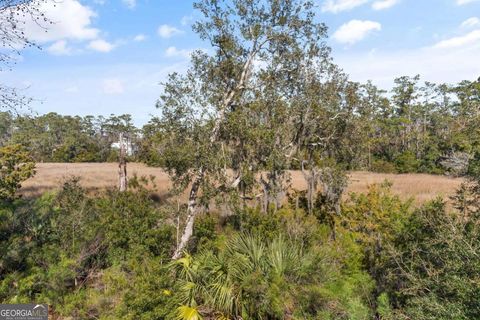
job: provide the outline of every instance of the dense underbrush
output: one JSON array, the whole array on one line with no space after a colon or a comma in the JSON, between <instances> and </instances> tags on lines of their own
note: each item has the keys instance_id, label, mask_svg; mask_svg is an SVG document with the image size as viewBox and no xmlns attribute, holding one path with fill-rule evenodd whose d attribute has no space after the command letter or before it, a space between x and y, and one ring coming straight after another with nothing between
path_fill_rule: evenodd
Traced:
<instances>
[{"instance_id":1,"label":"dense underbrush","mask_svg":"<svg viewBox=\"0 0 480 320\"><path fill-rule=\"evenodd\" d=\"M440 199L416 210L391 194L387 184L372 186L367 194L353 195L342 205L341 216L332 214L318 204L310 215L303 206L286 206L275 212L262 213L258 208L245 208L227 217L215 212L205 212L196 221L194 234L187 252L180 260L170 260L176 245L178 207L153 201L146 190L139 185L127 192L108 191L91 197L80 186L76 178L65 182L60 192L46 194L35 200L19 200L1 206L0 217L0 303L44 302L50 304L54 319L371 319L477 319L480 314L480 305L477 298L480 294L480 229L475 202L466 202L461 199L472 201L472 187L465 187L456 198L458 210L449 213Z\"/></svg>"}]
</instances>

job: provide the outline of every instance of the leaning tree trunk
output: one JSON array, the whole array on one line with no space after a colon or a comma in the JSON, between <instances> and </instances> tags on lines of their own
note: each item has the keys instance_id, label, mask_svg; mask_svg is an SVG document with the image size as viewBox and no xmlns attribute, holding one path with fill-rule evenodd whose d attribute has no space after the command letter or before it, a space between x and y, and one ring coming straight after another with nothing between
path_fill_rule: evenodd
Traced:
<instances>
[{"instance_id":1,"label":"leaning tree trunk","mask_svg":"<svg viewBox=\"0 0 480 320\"><path fill-rule=\"evenodd\" d=\"M191 187L188 203L187 212L187 216L185 228L179 243L178 244L173 256L172 255L172 259L179 259L187 245L189 240L193 234L194 221L197 213L198 205L197 201L199 188L201 183L203 179L204 173L202 169L199 174L194 181Z\"/></svg>"},{"instance_id":2,"label":"leaning tree trunk","mask_svg":"<svg viewBox=\"0 0 480 320\"><path fill-rule=\"evenodd\" d=\"M119 192L123 192L127 190L127 171L126 150L126 144L124 140L124 136L123 133L120 133L119 138L119 142L120 146L119 153L118 173L119 179Z\"/></svg>"},{"instance_id":3,"label":"leaning tree trunk","mask_svg":"<svg viewBox=\"0 0 480 320\"><path fill-rule=\"evenodd\" d=\"M220 135L220 128L224 120L227 109L232 103L236 95L243 91L248 78L251 66L259 49L255 44L244 65L237 85L232 89L226 92L223 98L223 100L218 112L210 137L210 144L212 145L218 142ZM189 196L189 200L187 210L187 218L185 227L180 241L171 259L179 259L181 256L187 245L189 240L193 234L194 221L197 214L198 208L197 200L199 189L205 177L205 167L200 167L197 174L192 183Z\"/></svg>"}]
</instances>

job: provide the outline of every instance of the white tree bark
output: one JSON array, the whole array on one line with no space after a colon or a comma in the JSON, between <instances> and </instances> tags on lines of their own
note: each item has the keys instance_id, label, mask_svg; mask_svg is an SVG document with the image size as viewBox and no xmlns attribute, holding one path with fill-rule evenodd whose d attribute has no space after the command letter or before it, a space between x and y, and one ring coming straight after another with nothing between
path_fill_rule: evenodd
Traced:
<instances>
[{"instance_id":1,"label":"white tree bark","mask_svg":"<svg viewBox=\"0 0 480 320\"><path fill-rule=\"evenodd\" d=\"M126 151L126 144L125 142L123 133L120 133L119 138L119 142L120 146L119 155L118 174L119 178L119 192L123 192L127 190L127 172Z\"/></svg>"},{"instance_id":2,"label":"white tree bark","mask_svg":"<svg viewBox=\"0 0 480 320\"><path fill-rule=\"evenodd\" d=\"M183 252L187 245L189 240L193 234L193 227L197 212L197 201L199 188L201 183L203 179L204 173L202 169L192 184L189 196L187 211L187 215L186 224L182 236L172 257L172 259L178 259L182 256Z\"/></svg>"}]
</instances>

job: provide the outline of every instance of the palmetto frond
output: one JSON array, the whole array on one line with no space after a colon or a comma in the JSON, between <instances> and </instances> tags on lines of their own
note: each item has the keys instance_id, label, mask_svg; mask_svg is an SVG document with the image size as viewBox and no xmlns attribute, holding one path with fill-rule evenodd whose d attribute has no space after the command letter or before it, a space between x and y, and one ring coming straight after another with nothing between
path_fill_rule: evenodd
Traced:
<instances>
[{"instance_id":1,"label":"palmetto frond","mask_svg":"<svg viewBox=\"0 0 480 320\"><path fill-rule=\"evenodd\" d=\"M234 288L232 284L228 283L214 282L209 288L209 297L208 301L210 305L215 306L215 309L223 313L230 314L235 314L235 297Z\"/></svg>"},{"instance_id":2,"label":"palmetto frond","mask_svg":"<svg viewBox=\"0 0 480 320\"><path fill-rule=\"evenodd\" d=\"M196 276L197 276L198 267L198 263L194 261L192 256L188 254L184 254L186 255L182 258L178 259L171 262L170 267L179 273L180 278L185 279L189 281L194 281Z\"/></svg>"},{"instance_id":3,"label":"palmetto frond","mask_svg":"<svg viewBox=\"0 0 480 320\"><path fill-rule=\"evenodd\" d=\"M181 306L177 308L177 315L176 319L179 320L199 320L203 319L197 308L186 306Z\"/></svg>"},{"instance_id":4,"label":"palmetto frond","mask_svg":"<svg viewBox=\"0 0 480 320\"><path fill-rule=\"evenodd\" d=\"M296 245L288 241L284 238L280 236L272 241L269 246L268 255L268 262L272 270L278 275L282 276L292 270L298 267L301 260L299 251Z\"/></svg>"},{"instance_id":5,"label":"palmetto frond","mask_svg":"<svg viewBox=\"0 0 480 320\"><path fill-rule=\"evenodd\" d=\"M250 269L261 269L264 267L265 257L265 252L266 248L263 242L257 237L253 236L249 234L244 234L237 236L233 237L226 245L228 254L232 256L239 254L243 255L249 259L244 261L244 265Z\"/></svg>"}]
</instances>

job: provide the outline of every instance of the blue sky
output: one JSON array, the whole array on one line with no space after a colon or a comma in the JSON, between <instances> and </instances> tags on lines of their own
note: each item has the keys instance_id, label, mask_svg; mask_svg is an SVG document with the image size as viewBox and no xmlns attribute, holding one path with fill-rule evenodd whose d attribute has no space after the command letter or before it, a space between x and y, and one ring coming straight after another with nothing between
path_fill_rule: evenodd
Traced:
<instances>
[{"instance_id":1,"label":"blue sky","mask_svg":"<svg viewBox=\"0 0 480 320\"><path fill-rule=\"evenodd\" d=\"M0 74L1 81L24 89L26 94L35 98L31 108L39 113L54 111L62 114L95 115L131 113L137 125L145 124L152 115L156 115L155 102L161 91L160 83L169 72L187 70L189 51L199 48L208 48L191 30L191 23L197 17L190 0L61 0L56 6L46 5L44 10L54 23L47 32L27 21L25 28L28 35L42 46L43 50L29 49L24 51L13 71ZM325 22L329 28L329 41L334 59L355 81L371 80L382 88L390 88L394 78L403 75L421 74L424 80L439 82L456 82L464 79L475 80L480 74L480 0L315 0L319 20Z\"/></svg>"}]
</instances>

